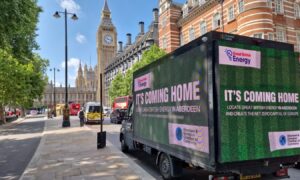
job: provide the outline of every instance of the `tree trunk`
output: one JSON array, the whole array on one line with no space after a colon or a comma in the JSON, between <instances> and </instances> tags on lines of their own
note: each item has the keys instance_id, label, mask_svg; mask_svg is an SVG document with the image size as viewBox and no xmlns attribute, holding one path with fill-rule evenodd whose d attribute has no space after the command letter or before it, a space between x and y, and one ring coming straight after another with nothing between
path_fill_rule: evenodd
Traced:
<instances>
[{"instance_id":1,"label":"tree trunk","mask_svg":"<svg viewBox=\"0 0 300 180\"><path fill-rule=\"evenodd\" d=\"M6 123L6 119L5 112L3 106L0 106L0 121L4 122L2 123L5 124Z\"/></svg>"},{"instance_id":2,"label":"tree trunk","mask_svg":"<svg viewBox=\"0 0 300 180\"><path fill-rule=\"evenodd\" d=\"M25 108L22 107L21 110L21 117L25 117Z\"/></svg>"}]
</instances>

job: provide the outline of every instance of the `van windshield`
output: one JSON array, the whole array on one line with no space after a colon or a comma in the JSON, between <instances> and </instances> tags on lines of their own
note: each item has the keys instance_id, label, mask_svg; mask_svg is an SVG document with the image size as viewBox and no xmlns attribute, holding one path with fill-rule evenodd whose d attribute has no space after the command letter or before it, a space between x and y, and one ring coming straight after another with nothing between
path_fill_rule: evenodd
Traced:
<instances>
[{"instance_id":1,"label":"van windshield","mask_svg":"<svg viewBox=\"0 0 300 180\"><path fill-rule=\"evenodd\" d=\"M90 106L88 112L95 113L100 113L100 106Z\"/></svg>"}]
</instances>

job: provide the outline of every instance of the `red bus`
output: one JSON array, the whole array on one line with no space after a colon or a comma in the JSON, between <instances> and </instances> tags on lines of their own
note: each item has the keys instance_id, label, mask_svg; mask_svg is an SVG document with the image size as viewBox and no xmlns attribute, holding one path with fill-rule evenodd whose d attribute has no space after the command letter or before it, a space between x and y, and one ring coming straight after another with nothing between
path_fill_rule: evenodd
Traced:
<instances>
[{"instance_id":1,"label":"red bus","mask_svg":"<svg viewBox=\"0 0 300 180\"><path fill-rule=\"evenodd\" d=\"M123 97L118 97L114 99L112 106L112 110L117 109L128 109L129 104L132 102L132 96L121 96Z\"/></svg>"},{"instance_id":2,"label":"red bus","mask_svg":"<svg viewBox=\"0 0 300 180\"><path fill-rule=\"evenodd\" d=\"M80 104L74 103L70 103L69 106L69 113L70 115L74 115L77 116L77 115L80 110Z\"/></svg>"}]
</instances>

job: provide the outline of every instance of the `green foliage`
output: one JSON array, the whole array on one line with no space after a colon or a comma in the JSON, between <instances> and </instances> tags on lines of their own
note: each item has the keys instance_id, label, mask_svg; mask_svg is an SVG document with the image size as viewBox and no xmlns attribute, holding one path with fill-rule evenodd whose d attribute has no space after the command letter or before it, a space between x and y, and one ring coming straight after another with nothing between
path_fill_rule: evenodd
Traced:
<instances>
[{"instance_id":1,"label":"green foliage","mask_svg":"<svg viewBox=\"0 0 300 180\"><path fill-rule=\"evenodd\" d=\"M111 102L117 97L122 96L123 96L127 95L125 89L126 91L126 86L123 75L119 72L115 77L116 78L112 81L109 91L109 95Z\"/></svg>"},{"instance_id":2,"label":"green foliage","mask_svg":"<svg viewBox=\"0 0 300 180\"><path fill-rule=\"evenodd\" d=\"M40 11L41 13L41 8L37 6L37 0L1 0L0 7L1 16L0 17L0 49L4 49L8 51L14 55L12 56L16 58L20 61L24 61L29 58L33 57L33 50L39 49L35 40L36 36L36 28L38 21L38 16Z\"/></svg>"},{"instance_id":3,"label":"green foliage","mask_svg":"<svg viewBox=\"0 0 300 180\"><path fill-rule=\"evenodd\" d=\"M118 74L112 82L109 91L109 95L111 102L116 97L128 95L132 95L133 72L155 61L165 55L166 55L166 51L161 50L158 46L154 45L150 47L150 49L145 51L142 55L142 56L141 60L135 63L131 68L127 70L127 71L124 77L121 73Z\"/></svg>"},{"instance_id":4,"label":"green foliage","mask_svg":"<svg viewBox=\"0 0 300 180\"><path fill-rule=\"evenodd\" d=\"M41 12L41 8L37 4L37 0L1 0L0 7L1 16L0 17L0 109L7 105L12 106L20 106L24 108L32 106L33 100L42 96L47 80L44 74L48 64L48 60L43 59L33 52L39 48L35 39L37 35L36 31L39 13ZM0 120L3 119L1 112L0 114Z\"/></svg>"}]
</instances>

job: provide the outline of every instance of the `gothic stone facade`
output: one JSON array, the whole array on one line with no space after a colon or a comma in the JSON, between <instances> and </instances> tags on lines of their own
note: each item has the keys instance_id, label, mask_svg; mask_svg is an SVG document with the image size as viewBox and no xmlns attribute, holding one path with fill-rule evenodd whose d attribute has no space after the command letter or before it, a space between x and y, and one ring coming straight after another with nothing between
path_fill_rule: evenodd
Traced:
<instances>
[{"instance_id":1,"label":"gothic stone facade","mask_svg":"<svg viewBox=\"0 0 300 180\"><path fill-rule=\"evenodd\" d=\"M92 67L88 68L86 64L83 71L82 68L81 63L80 65L77 73L76 82L76 86L74 87L68 87L68 101L71 102L80 103L82 106L87 102L96 100L96 75L95 70L92 69ZM52 81L46 86L44 94L41 101L41 104L51 107L55 104L65 104L65 87L59 86L61 87L55 87L55 100L56 102L54 103L54 86L52 82Z\"/></svg>"}]
</instances>

